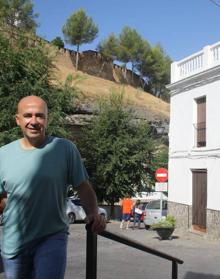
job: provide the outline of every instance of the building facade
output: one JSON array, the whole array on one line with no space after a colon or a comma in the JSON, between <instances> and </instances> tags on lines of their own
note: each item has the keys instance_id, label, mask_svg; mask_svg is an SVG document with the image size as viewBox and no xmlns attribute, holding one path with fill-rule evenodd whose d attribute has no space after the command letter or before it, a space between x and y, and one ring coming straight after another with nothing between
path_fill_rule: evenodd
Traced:
<instances>
[{"instance_id":1,"label":"building facade","mask_svg":"<svg viewBox=\"0 0 220 279\"><path fill-rule=\"evenodd\" d=\"M177 217L177 226L184 229L197 231L209 237L220 238L220 183L219 179L220 173L220 68L220 41L219 43L205 47L200 51L180 61L172 63L171 68L171 84L167 86L170 90L171 97L170 108L169 153L169 213Z\"/></svg>"}]
</instances>

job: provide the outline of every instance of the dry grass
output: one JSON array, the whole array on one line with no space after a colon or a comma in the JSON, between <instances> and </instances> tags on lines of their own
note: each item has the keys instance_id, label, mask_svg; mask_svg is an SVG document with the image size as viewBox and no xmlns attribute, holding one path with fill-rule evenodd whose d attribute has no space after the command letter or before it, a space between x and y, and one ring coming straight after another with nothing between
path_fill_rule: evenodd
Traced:
<instances>
[{"instance_id":1,"label":"dry grass","mask_svg":"<svg viewBox=\"0 0 220 279\"><path fill-rule=\"evenodd\" d=\"M141 90L128 85L117 84L117 83L108 80L93 76L87 74L79 71L77 73L68 58L63 59L60 56L56 63L56 69L55 73L57 78L59 82L64 83L68 75L71 75L73 79L71 84L81 92L79 97L82 102L88 103L92 102L93 104L98 98L102 97L106 98L113 92L117 93L123 92L124 96L125 105L131 107L140 112L152 120L169 120L169 104L154 96Z\"/></svg>"}]
</instances>

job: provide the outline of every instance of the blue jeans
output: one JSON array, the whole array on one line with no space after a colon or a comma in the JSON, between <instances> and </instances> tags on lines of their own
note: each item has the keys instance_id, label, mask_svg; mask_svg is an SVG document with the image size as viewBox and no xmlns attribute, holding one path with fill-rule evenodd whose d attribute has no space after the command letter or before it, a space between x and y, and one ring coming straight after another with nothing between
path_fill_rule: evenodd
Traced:
<instances>
[{"instance_id":1,"label":"blue jeans","mask_svg":"<svg viewBox=\"0 0 220 279\"><path fill-rule=\"evenodd\" d=\"M138 224L138 228L140 228L141 216L140 214L136 214L135 212L134 216L133 227L135 227L136 223Z\"/></svg>"},{"instance_id":2,"label":"blue jeans","mask_svg":"<svg viewBox=\"0 0 220 279\"><path fill-rule=\"evenodd\" d=\"M31 245L27 248L20 254L14 258L8 259L3 258L3 261L5 276L6 279L63 279L65 273L67 253L67 240L68 238L67 233L57 233L57 234L47 237L40 241L36 243Z\"/></svg>"}]
</instances>

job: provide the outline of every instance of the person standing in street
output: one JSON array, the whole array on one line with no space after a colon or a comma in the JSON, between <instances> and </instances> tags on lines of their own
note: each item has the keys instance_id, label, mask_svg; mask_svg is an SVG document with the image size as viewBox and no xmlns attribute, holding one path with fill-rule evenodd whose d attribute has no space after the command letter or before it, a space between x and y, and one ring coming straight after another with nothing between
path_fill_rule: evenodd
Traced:
<instances>
[{"instance_id":1,"label":"person standing in street","mask_svg":"<svg viewBox=\"0 0 220 279\"><path fill-rule=\"evenodd\" d=\"M142 212L143 214L142 207L140 201L141 200L137 200L133 208L133 217L134 215L133 225L132 229L134 229L137 222L138 228L139 230L140 228L141 220Z\"/></svg>"},{"instance_id":2,"label":"person standing in street","mask_svg":"<svg viewBox=\"0 0 220 279\"><path fill-rule=\"evenodd\" d=\"M127 197L123 199L121 204L122 208L122 220L120 225L120 229L123 229L124 227L124 223L125 225L127 230L129 227L131 214L132 208L133 203L131 198L129 197Z\"/></svg>"},{"instance_id":3,"label":"person standing in street","mask_svg":"<svg viewBox=\"0 0 220 279\"><path fill-rule=\"evenodd\" d=\"M3 224L1 243L1 251L6 279L63 279L65 274L67 251L68 229L68 222L66 212L66 202L68 185L73 185L77 190L87 215L87 219L91 226L91 230L96 233L102 232L106 226L104 218L98 214L98 210L96 194L88 181L88 176L77 147L71 142L65 139L45 135L48 119L48 110L46 102L42 98L35 96L28 96L21 99L18 104L16 119L16 123L21 129L24 137L14 141L0 148L0 194L7 193L7 199L3 214Z\"/></svg>"}]
</instances>

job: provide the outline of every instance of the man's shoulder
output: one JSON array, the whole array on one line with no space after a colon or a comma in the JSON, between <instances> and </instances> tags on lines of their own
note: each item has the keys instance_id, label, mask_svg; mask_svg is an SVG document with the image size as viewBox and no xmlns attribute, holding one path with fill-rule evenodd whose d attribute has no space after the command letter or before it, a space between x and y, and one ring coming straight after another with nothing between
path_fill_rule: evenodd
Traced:
<instances>
[{"instance_id":1,"label":"man's shoulder","mask_svg":"<svg viewBox=\"0 0 220 279\"><path fill-rule=\"evenodd\" d=\"M16 141L13 141L7 144L0 147L0 152L4 152L3 153L8 151L9 150L15 148L17 145L19 140L14 140Z\"/></svg>"},{"instance_id":2,"label":"man's shoulder","mask_svg":"<svg viewBox=\"0 0 220 279\"><path fill-rule=\"evenodd\" d=\"M71 145L75 146L75 144L71 141L70 140L65 138L59 137L50 136L50 138L49 136L51 142L62 144L67 145Z\"/></svg>"},{"instance_id":3,"label":"man's shoulder","mask_svg":"<svg viewBox=\"0 0 220 279\"><path fill-rule=\"evenodd\" d=\"M57 137L50 136L49 138L49 142L55 145L58 145L59 147L62 146L65 148L65 146L68 150L69 148L72 149L76 150L77 148L77 146L71 141L65 138Z\"/></svg>"}]
</instances>

